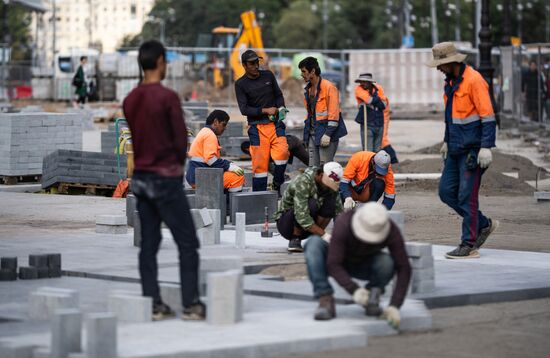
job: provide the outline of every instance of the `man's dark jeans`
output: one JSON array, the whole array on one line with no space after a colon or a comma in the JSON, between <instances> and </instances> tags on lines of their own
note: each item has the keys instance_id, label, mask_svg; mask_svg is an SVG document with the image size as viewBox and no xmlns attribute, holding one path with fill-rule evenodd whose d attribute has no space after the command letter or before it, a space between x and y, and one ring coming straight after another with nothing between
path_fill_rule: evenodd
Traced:
<instances>
[{"instance_id":1,"label":"man's dark jeans","mask_svg":"<svg viewBox=\"0 0 550 358\"><path fill-rule=\"evenodd\" d=\"M328 254L329 244L324 241L320 236L315 235L311 235L305 245L305 252L306 264L309 278L313 286L314 294L315 298L334 293L333 289L329 282L326 262ZM391 280L395 273L395 266L391 255L381 252L367 257L364 261L356 263L349 263L344 266L349 275L356 278L370 281L364 286L368 289L375 287L380 288L384 293L384 288Z\"/></svg>"},{"instance_id":2,"label":"man's dark jeans","mask_svg":"<svg viewBox=\"0 0 550 358\"><path fill-rule=\"evenodd\" d=\"M187 307L197 302L199 298L198 287L198 270L199 262L198 249L199 245L188 202L183 190L183 177L163 177L153 173L135 172L132 179L132 190L137 199L137 209L140 216L142 237L139 258L139 266L143 295L153 298L154 303L161 302L160 292L158 282L158 275L157 254L162 239L161 232L161 223L164 222L170 230L178 247L182 302L183 306Z\"/></svg>"}]
</instances>

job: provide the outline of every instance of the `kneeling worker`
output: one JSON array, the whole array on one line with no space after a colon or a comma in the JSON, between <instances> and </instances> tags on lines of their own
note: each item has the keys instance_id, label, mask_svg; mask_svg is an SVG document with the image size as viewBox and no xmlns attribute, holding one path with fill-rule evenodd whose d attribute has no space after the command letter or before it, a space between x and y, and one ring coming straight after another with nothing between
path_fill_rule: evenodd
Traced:
<instances>
[{"instance_id":1,"label":"kneeling worker","mask_svg":"<svg viewBox=\"0 0 550 358\"><path fill-rule=\"evenodd\" d=\"M367 151L361 151L352 155L346 166L340 185L340 193L343 201L345 210L350 210L355 207L356 201L364 203L372 201L376 202L384 195L382 203L388 210L391 210L395 202L395 193L393 172L391 168L391 157L386 151L381 150L376 153Z\"/></svg>"},{"instance_id":2,"label":"kneeling worker","mask_svg":"<svg viewBox=\"0 0 550 358\"><path fill-rule=\"evenodd\" d=\"M314 167L307 168L304 173L295 178L288 186L283 195L279 209L275 215L278 231L285 239L289 240L288 252L302 252L301 240L305 239L312 234L326 237L330 235L325 230L331 219L343 211L342 204L338 192L343 169L339 163L333 162L327 162L322 168Z\"/></svg>"},{"instance_id":3,"label":"kneeling worker","mask_svg":"<svg viewBox=\"0 0 550 358\"><path fill-rule=\"evenodd\" d=\"M353 296L353 300L358 304L365 307L366 316L383 316L391 326L398 329L400 322L399 309L404 302L411 275L411 268L401 233L397 225L390 220L388 212L381 204L370 202L356 210L345 212L335 220L332 236L328 241L324 238L317 235L310 236L305 246L305 255L309 278L313 285L315 297L320 300L314 316L315 320L329 320L336 316L333 289L328 280L329 275ZM379 305L379 298L384 292L384 288L391 280L397 273L396 284L388 306L383 312ZM364 288L353 281L352 277L368 281ZM386 246L389 250L389 254L381 252Z\"/></svg>"},{"instance_id":4,"label":"kneeling worker","mask_svg":"<svg viewBox=\"0 0 550 358\"><path fill-rule=\"evenodd\" d=\"M188 155L190 159L186 177L187 182L195 189L195 172L196 168L222 168L224 171L223 182L224 180L224 189L230 192L235 192L242 191L244 180L244 170L233 163L220 157L220 152L221 148L217 137L223 134L230 118L227 112L220 110L215 110L209 114L206 120L206 126L201 129L192 143Z\"/></svg>"}]
</instances>

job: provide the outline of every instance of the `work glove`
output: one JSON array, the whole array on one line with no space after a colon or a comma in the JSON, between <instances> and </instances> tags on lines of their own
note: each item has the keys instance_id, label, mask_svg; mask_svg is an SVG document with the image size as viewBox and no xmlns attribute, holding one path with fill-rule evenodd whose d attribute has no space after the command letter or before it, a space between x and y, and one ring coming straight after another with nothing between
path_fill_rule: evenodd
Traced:
<instances>
[{"instance_id":1,"label":"work glove","mask_svg":"<svg viewBox=\"0 0 550 358\"><path fill-rule=\"evenodd\" d=\"M385 206L387 210L391 210L395 203L395 198L390 198L386 196L384 196L384 198L381 204Z\"/></svg>"},{"instance_id":2,"label":"work glove","mask_svg":"<svg viewBox=\"0 0 550 358\"><path fill-rule=\"evenodd\" d=\"M325 232L321 237L327 244L330 243L331 235L331 233L327 232Z\"/></svg>"},{"instance_id":3,"label":"work glove","mask_svg":"<svg viewBox=\"0 0 550 358\"><path fill-rule=\"evenodd\" d=\"M351 210L356 206L356 202L350 197L347 197L344 202L344 210Z\"/></svg>"},{"instance_id":4,"label":"work glove","mask_svg":"<svg viewBox=\"0 0 550 358\"><path fill-rule=\"evenodd\" d=\"M448 146L446 142L443 142L443 144L440 150L441 155L444 160L447 158L448 150Z\"/></svg>"},{"instance_id":5,"label":"work glove","mask_svg":"<svg viewBox=\"0 0 550 358\"><path fill-rule=\"evenodd\" d=\"M240 167L233 163L230 163L230 165L228 171L229 171L233 172L239 176L243 176L244 174L244 170Z\"/></svg>"},{"instance_id":6,"label":"work glove","mask_svg":"<svg viewBox=\"0 0 550 358\"><path fill-rule=\"evenodd\" d=\"M366 306L368 302L369 295L369 291L366 289L361 287L356 289L353 294L353 298L354 302L358 304L366 307Z\"/></svg>"},{"instance_id":7,"label":"work glove","mask_svg":"<svg viewBox=\"0 0 550 358\"><path fill-rule=\"evenodd\" d=\"M325 134L321 137L320 146L323 147L328 147L330 145L331 137Z\"/></svg>"},{"instance_id":8,"label":"work glove","mask_svg":"<svg viewBox=\"0 0 550 358\"><path fill-rule=\"evenodd\" d=\"M394 306L388 306L384 311L382 315L383 318L387 321L389 325L395 329L399 329L400 321L400 314L399 309Z\"/></svg>"},{"instance_id":9,"label":"work glove","mask_svg":"<svg viewBox=\"0 0 550 358\"><path fill-rule=\"evenodd\" d=\"M487 148L481 148L478 154L478 158L477 162L482 169L488 168L492 161L492 154L491 149Z\"/></svg>"},{"instance_id":10,"label":"work glove","mask_svg":"<svg viewBox=\"0 0 550 358\"><path fill-rule=\"evenodd\" d=\"M286 118L286 116L289 111L286 107L280 107L278 110L278 121L284 121Z\"/></svg>"}]
</instances>

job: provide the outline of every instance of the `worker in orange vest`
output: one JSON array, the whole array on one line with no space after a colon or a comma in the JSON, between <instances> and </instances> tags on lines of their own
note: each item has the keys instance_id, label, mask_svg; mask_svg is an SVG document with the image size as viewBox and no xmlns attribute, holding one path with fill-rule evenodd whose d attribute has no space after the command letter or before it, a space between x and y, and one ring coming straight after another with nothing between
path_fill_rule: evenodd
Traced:
<instances>
[{"instance_id":1,"label":"worker in orange vest","mask_svg":"<svg viewBox=\"0 0 550 358\"><path fill-rule=\"evenodd\" d=\"M347 130L341 114L340 106L339 93L335 85L326 79L321 78L321 71L317 59L313 57L306 57L298 65L301 71L302 77L307 84L304 94L304 104L307 111L307 117L305 121L304 134L304 142L309 151L310 156L309 165L319 167L328 162L333 161L338 147L339 139L347 134Z\"/></svg>"},{"instance_id":2,"label":"worker in orange vest","mask_svg":"<svg viewBox=\"0 0 550 358\"><path fill-rule=\"evenodd\" d=\"M384 194L383 204L390 211L395 202L395 192L393 172L391 166L391 159L388 153L382 150L376 153L368 151L361 151L352 155L345 168L342 180L340 182L340 194L343 201L345 210L350 210L354 208L357 202L377 202Z\"/></svg>"},{"instance_id":3,"label":"worker in orange vest","mask_svg":"<svg viewBox=\"0 0 550 358\"><path fill-rule=\"evenodd\" d=\"M195 189L195 172L196 168L220 168L224 169L223 182L224 180L224 189L230 192L237 192L242 191L244 180L244 170L230 161L221 158L220 154L221 148L217 137L221 135L225 130L230 118L227 112L220 110L213 110L206 119L206 126L201 129L192 143L188 154L189 160L189 167L186 174L186 181Z\"/></svg>"},{"instance_id":4,"label":"worker in orange vest","mask_svg":"<svg viewBox=\"0 0 550 358\"><path fill-rule=\"evenodd\" d=\"M387 142L387 131L389 124L389 102L385 95L381 86L375 82L372 73L363 73L354 81L358 84L355 89L355 95L359 109L355 121L361 125L361 140L363 149L373 152L376 152L382 148L383 137L385 137ZM366 120L366 144L365 141L365 118ZM365 117L365 106L367 111Z\"/></svg>"},{"instance_id":5,"label":"worker in orange vest","mask_svg":"<svg viewBox=\"0 0 550 358\"><path fill-rule=\"evenodd\" d=\"M496 120L488 85L480 73L464 63L467 56L459 53L454 44L450 42L438 43L432 48L433 58L427 65L436 68L446 75L444 91L445 113L445 127L444 142L440 151L444 160L444 166L439 187L439 195L441 200L457 212L463 219L461 241L457 248L447 253L446 258L453 259L479 258L478 250L484 243L488 237L499 225L498 221L487 218L479 209L479 190L482 176L492 161L491 148L495 147L496 127Z\"/></svg>"}]
</instances>

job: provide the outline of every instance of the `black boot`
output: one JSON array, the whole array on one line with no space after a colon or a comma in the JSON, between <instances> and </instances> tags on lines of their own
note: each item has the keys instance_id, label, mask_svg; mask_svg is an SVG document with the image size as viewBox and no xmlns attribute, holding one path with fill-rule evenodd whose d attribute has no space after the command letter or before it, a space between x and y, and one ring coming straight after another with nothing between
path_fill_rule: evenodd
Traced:
<instances>
[{"instance_id":1,"label":"black boot","mask_svg":"<svg viewBox=\"0 0 550 358\"><path fill-rule=\"evenodd\" d=\"M379 287L373 287L370 289L368 301L365 310L365 312L367 316L373 316L377 317L381 315L383 312L381 308L380 307L380 298L382 291Z\"/></svg>"}]
</instances>

